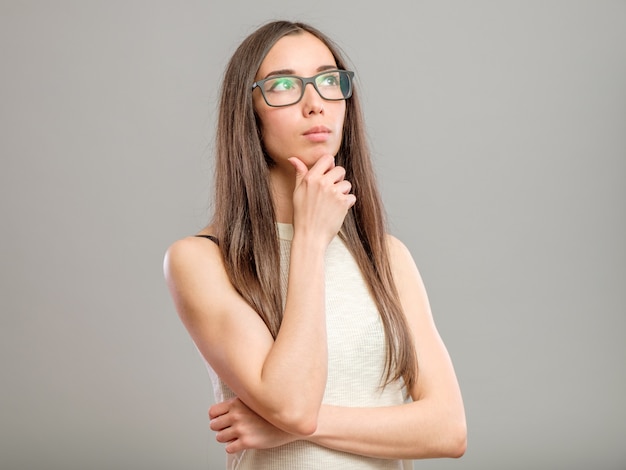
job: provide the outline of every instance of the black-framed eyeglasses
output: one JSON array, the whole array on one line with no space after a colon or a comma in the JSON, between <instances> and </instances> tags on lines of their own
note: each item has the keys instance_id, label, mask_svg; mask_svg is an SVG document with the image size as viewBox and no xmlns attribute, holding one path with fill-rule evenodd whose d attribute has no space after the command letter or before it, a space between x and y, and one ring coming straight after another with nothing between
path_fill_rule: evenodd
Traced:
<instances>
[{"instance_id":1,"label":"black-framed eyeglasses","mask_svg":"<svg viewBox=\"0 0 626 470\"><path fill-rule=\"evenodd\" d=\"M308 78L292 75L274 76L261 80L257 81L252 84L252 90L259 88L266 103L272 107L280 107L292 105L300 101L304 95L305 88L308 83L311 83L322 98L326 100L334 101L345 100L351 97L352 93L352 82L355 72L343 70L328 70Z\"/></svg>"}]
</instances>

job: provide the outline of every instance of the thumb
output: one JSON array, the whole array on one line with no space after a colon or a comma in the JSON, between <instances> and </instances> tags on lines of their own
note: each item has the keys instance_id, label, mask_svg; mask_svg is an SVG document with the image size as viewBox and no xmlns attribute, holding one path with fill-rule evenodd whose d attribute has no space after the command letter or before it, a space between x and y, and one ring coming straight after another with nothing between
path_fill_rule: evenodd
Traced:
<instances>
[{"instance_id":1,"label":"thumb","mask_svg":"<svg viewBox=\"0 0 626 470\"><path fill-rule=\"evenodd\" d=\"M296 185L299 184L302 179L308 171L307 167L298 157L292 157L287 160L294 166L296 174Z\"/></svg>"}]
</instances>

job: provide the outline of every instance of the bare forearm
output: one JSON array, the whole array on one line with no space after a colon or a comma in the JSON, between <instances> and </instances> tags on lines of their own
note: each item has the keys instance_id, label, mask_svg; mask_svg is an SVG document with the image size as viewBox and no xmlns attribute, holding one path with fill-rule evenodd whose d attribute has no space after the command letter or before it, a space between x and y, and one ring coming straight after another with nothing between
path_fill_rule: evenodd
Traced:
<instances>
[{"instance_id":1,"label":"bare forearm","mask_svg":"<svg viewBox=\"0 0 626 470\"><path fill-rule=\"evenodd\" d=\"M325 388L327 369L327 350L324 287L324 260L325 246L316 241L303 237L293 239L286 299L283 320L275 342L265 361L262 373L262 380L276 399L276 412L278 421L304 420L310 421L317 416ZM310 431L316 429L313 422Z\"/></svg>"},{"instance_id":2,"label":"bare forearm","mask_svg":"<svg viewBox=\"0 0 626 470\"><path fill-rule=\"evenodd\" d=\"M464 453L466 436L464 414L458 410L447 410L426 400L396 406L375 408L350 408L323 405L320 411L317 431L308 440L328 448L361 455L380 458L413 459L440 457L459 457Z\"/></svg>"}]
</instances>

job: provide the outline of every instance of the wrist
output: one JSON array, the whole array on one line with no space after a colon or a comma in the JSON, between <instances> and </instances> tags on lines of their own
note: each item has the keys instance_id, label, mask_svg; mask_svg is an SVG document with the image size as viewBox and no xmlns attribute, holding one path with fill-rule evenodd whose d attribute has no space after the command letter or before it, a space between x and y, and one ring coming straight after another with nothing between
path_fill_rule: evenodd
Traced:
<instances>
[{"instance_id":1,"label":"wrist","mask_svg":"<svg viewBox=\"0 0 626 470\"><path fill-rule=\"evenodd\" d=\"M313 233L312 231L300 230L294 230L294 233L291 246L292 253L300 251L309 258L319 257L323 259L328 245L331 239L327 239L318 233Z\"/></svg>"}]
</instances>

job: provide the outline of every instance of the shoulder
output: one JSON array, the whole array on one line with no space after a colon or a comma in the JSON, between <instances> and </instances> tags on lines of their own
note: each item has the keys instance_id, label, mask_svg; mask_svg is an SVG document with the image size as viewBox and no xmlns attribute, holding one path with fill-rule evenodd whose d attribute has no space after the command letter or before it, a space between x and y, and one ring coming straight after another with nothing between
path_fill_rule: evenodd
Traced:
<instances>
[{"instance_id":1,"label":"shoulder","mask_svg":"<svg viewBox=\"0 0 626 470\"><path fill-rule=\"evenodd\" d=\"M214 258L218 255L220 250L217 245L217 239L213 240L205 238L212 235L213 231L210 226L203 229L193 236L188 236L175 241L166 249L164 263L166 268L178 267L192 264L196 261L207 261L207 259Z\"/></svg>"},{"instance_id":2,"label":"shoulder","mask_svg":"<svg viewBox=\"0 0 626 470\"><path fill-rule=\"evenodd\" d=\"M425 297L425 292L422 278L412 255L407 246L399 239L388 233L386 237L390 266L395 283L401 296L418 293Z\"/></svg>"},{"instance_id":3,"label":"shoulder","mask_svg":"<svg viewBox=\"0 0 626 470\"><path fill-rule=\"evenodd\" d=\"M173 242L167 249L164 256L163 269L166 282L175 300L187 303L193 298L200 298L204 295L227 291L232 287L225 269L221 252L217 244L213 241L203 237L189 236Z\"/></svg>"},{"instance_id":4,"label":"shoulder","mask_svg":"<svg viewBox=\"0 0 626 470\"><path fill-rule=\"evenodd\" d=\"M387 232L386 237L386 242L391 264L396 265L399 263L404 263L408 262L413 264L413 258L408 248L400 239L393 235Z\"/></svg>"},{"instance_id":5,"label":"shoulder","mask_svg":"<svg viewBox=\"0 0 626 470\"><path fill-rule=\"evenodd\" d=\"M164 258L164 269L166 277L173 274L175 275L181 270L192 270L204 266L208 266L216 264L222 264L220 250L216 243L203 237L190 236L178 240L174 242L167 248Z\"/></svg>"}]
</instances>

